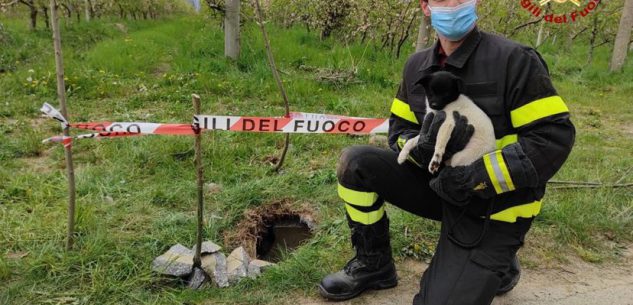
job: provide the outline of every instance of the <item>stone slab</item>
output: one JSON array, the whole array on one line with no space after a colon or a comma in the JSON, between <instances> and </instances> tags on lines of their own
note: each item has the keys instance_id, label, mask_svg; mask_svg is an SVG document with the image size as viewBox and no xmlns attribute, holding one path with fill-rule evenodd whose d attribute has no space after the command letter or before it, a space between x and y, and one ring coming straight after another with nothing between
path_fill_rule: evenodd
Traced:
<instances>
[{"instance_id":1,"label":"stone slab","mask_svg":"<svg viewBox=\"0 0 633 305\"><path fill-rule=\"evenodd\" d=\"M207 254L214 253L219 251L223 248L211 241L203 241L201 247L201 253L202 255ZM195 254L197 246L198 245L194 245L192 252Z\"/></svg>"},{"instance_id":2,"label":"stone slab","mask_svg":"<svg viewBox=\"0 0 633 305\"><path fill-rule=\"evenodd\" d=\"M188 276L192 272L193 264L193 254L190 249L185 247L180 244L176 244L163 254L155 259L152 263L152 270L161 274L180 277Z\"/></svg>"},{"instance_id":3,"label":"stone slab","mask_svg":"<svg viewBox=\"0 0 633 305\"><path fill-rule=\"evenodd\" d=\"M243 247L239 247L234 249L231 253L227 258L227 270L229 281L233 282L237 282L240 278L248 276L248 267L250 259L246 251Z\"/></svg>"}]
</instances>

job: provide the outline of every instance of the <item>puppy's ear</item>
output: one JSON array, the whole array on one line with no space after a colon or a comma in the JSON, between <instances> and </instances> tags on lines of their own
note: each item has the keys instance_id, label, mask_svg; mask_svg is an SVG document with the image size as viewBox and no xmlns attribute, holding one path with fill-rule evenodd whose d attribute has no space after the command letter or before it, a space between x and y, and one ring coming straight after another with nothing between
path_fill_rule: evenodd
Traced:
<instances>
[{"instance_id":1,"label":"puppy's ear","mask_svg":"<svg viewBox=\"0 0 633 305\"><path fill-rule=\"evenodd\" d=\"M465 85L463 80L459 77L455 76L453 80L455 84L456 89L458 94L464 94L465 92Z\"/></svg>"},{"instance_id":2,"label":"puppy's ear","mask_svg":"<svg viewBox=\"0 0 633 305\"><path fill-rule=\"evenodd\" d=\"M416 84L421 84L427 93L428 91L429 93L429 84L432 78L433 78L432 74L427 74L419 80L418 80Z\"/></svg>"}]
</instances>

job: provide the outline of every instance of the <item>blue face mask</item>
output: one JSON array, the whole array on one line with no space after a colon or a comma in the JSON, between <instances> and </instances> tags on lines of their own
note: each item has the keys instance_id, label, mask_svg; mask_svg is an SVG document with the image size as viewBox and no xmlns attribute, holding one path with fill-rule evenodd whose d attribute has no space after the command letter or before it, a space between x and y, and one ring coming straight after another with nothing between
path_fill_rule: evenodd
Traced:
<instances>
[{"instance_id":1,"label":"blue face mask","mask_svg":"<svg viewBox=\"0 0 633 305\"><path fill-rule=\"evenodd\" d=\"M458 41L465 37L474 26L475 22L478 18L476 14L476 0L472 0L454 7L433 7L429 6L431 13L432 26L440 35L451 41Z\"/></svg>"}]
</instances>

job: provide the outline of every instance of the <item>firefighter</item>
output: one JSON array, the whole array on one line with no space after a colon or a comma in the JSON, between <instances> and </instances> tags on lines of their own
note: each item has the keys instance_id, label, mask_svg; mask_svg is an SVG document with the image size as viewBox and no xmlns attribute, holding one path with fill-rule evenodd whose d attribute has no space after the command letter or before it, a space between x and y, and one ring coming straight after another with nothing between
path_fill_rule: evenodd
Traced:
<instances>
[{"instance_id":1,"label":"firefighter","mask_svg":"<svg viewBox=\"0 0 633 305\"><path fill-rule=\"evenodd\" d=\"M431 47L412 55L405 64L399 89L391 106L388 149L366 146L354 146L344 150L337 165L338 193L345 205L346 215L351 231L351 242L357 253L340 271L326 276L319 285L320 294L330 300L346 300L357 296L367 289L383 289L396 286L398 280L392 256L389 234L389 220L385 211L385 201L416 215L441 222L441 232L434 256L421 279L419 292L414 296L413 304L490 304L495 296L510 291L519 281L520 269L516 253L521 246L534 218L540 212L547 182L561 167L571 151L575 137L575 129L570 120L568 108L551 83L547 66L537 51L501 37L481 31L476 26L478 1L440 0L421 0L421 6L438 35L438 41ZM494 125L497 149L467 166L454 167L446 166L434 177L426 169L432 156L437 130L448 114L455 116L456 125L446 150L445 160L465 146L472 134L472 126L458 113L441 113L426 116L424 88L418 82L422 77L437 71L448 71L463 79L466 93L490 118ZM406 141L418 135L419 139L407 163L399 165L396 160L399 151Z\"/></svg>"}]
</instances>

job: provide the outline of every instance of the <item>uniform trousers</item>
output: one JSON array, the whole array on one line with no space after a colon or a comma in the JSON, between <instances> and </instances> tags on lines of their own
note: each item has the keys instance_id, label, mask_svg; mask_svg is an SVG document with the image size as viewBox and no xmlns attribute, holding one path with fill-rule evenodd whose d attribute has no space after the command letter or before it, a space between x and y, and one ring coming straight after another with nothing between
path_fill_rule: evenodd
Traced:
<instances>
[{"instance_id":1,"label":"uniform trousers","mask_svg":"<svg viewBox=\"0 0 633 305\"><path fill-rule=\"evenodd\" d=\"M522 246L525 235L530 228L532 219L518 218L515 223L486 220L494 206L494 200L473 199L466 207L455 206L442 200L429 186L429 182L433 177L426 168L422 169L408 161L401 165L397 163L397 153L391 150L370 146L353 146L344 150L337 165L337 176L340 185L350 190L377 194L374 204L362 210L367 213L381 209L386 202L416 215L441 222L441 232L435 253L427 269L423 274L420 283L420 289L413 299L413 304L444 305L483 305L491 303L500 285L502 279L508 272L518 249Z\"/></svg>"}]
</instances>

